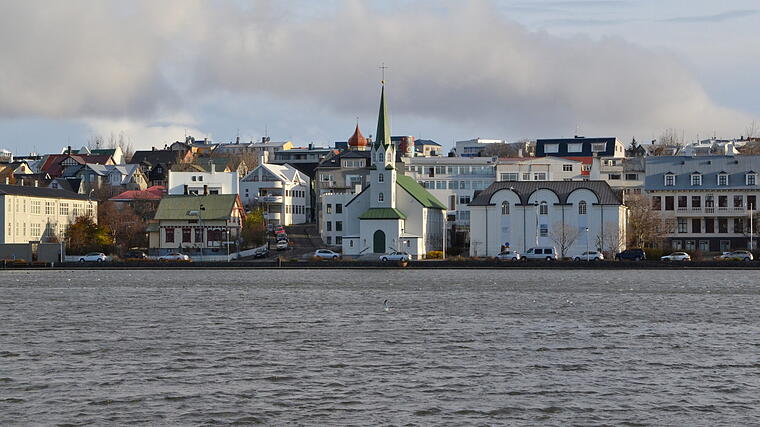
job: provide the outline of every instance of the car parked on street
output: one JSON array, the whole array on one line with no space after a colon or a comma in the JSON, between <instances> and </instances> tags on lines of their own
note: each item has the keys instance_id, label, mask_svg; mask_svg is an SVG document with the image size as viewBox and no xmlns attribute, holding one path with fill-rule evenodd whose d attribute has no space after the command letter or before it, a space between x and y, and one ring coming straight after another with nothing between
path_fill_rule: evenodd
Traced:
<instances>
[{"instance_id":1,"label":"car parked on street","mask_svg":"<svg viewBox=\"0 0 760 427\"><path fill-rule=\"evenodd\" d=\"M715 257L715 260L728 261L741 261L748 262L754 259L752 253L746 250L736 250L731 252L725 252L721 255Z\"/></svg>"},{"instance_id":2,"label":"car parked on street","mask_svg":"<svg viewBox=\"0 0 760 427\"><path fill-rule=\"evenodd\" d=\"M158 260L161 261L191 261L191 259L188 255L180 253L181 252L173 252L168 254L167 254L160 256L159 256Z\"/></svg>"},{"instance_id":3,"label":"car parked on street","mask_svg":"<svg viewBox=\"0 0 760 427\"><path fill-rule=\"evenodd\" d=\"M498 261L519 261L523 258L522 257L518 252L511 250L507 249L495 256L494 259Z\"/></svg>"},{"instance_id":4,"label":"car parked on street","mask_svg":"<svg viewBox=\"0 0 760 427\"><path fill-rule=\"evenodd\" d=\"M260 248L254 252L253 257L256 258L263 258L267 257L270 253L268 249L266 248Z\"/></svg>"},{"instance_id":5,"label":"car parked on street","mask_svg":"<svg viewBox=\"0 0 760 427\"><path fill-rule=\"evenodd\" d=\"M552 247L536 247L534 248L529 248L527 252L523 256L523 260L538 260L553 261L557 259L557 253L556 248Z\"/></svg>"},{"instance_id":6,"label":"car parked on street","mask_svg":"<svg viewBox=\"0 0 760 427\"><path fill-rule=\"evenodd\" d=\"M389 254L385 254L380 256L380 261L386 262L390 261L394 261L407 262L409 261L411 257L408 253L399 251L394 251Z\"/></svg>"},{"instance_id":7,"label":"car parked on street","mask_svg":"<svg viewBox=\"0 0 760 427\"><path fill-rule=\"evenodd\" d=\"M285 250L289 249L289 243L287 239L283 240L278 240L276 244L276 250L278 251Z\"/></svg>"},{"instance_id":8,"label":"car parked on street","mask_svg":"<svg viewBox=\"0 0 760 427\"><path fill-rule=\"evenodd\" d=\"M340 254L336 252L326 249L320 249L316 250L313 256L315 258L325 260L336 260L340 258Z\"/></svg>"},{"instance_id":9,"label":"car parked on street","mask_svg":"<svg viewBox=\"0 0 760 427\"><path fill-rule=\"evenodd\" d=\"M144 260L148 258L147 254L145 254L145 252L137 250L131 250L126 252L124 257L125 259L129 259Z\"/></svg>"},{"instance_id":10,"label":"car parked on street","mask_svg":"<svg viewBox=\"0 0 760 427\"><path fill-rule=\"evenodd\" d=\"M615 259L621 261L628 260L637 261L646 260L646 255L643 249L639 248L630 248L632 249L627 249L615 255Z\"/></svg>"},{"instance_id":11,"label":"car parked on street","mask_svg":"<svg viewBox=\"0 0 760 427\"><path fill-rule=\"evenodd\" d=\"M579 254L572 258L576 261L597 261L604 260L604 256L601 252L594 250L589 251L585 251Z\"/></svg>"},{"instance_id":12,"label":"car parked on street","mask_svg":"<svg viewBox=\"0 0 760 427\"><path fill-rule=\"evenodd\" d=\"M104 253L98 252L92 252L84 255L80 257L79 262L103 262L107 261L107 257Z\"/></svg>"},{"instance_id":13,"label":"car parked on street","mask_svg":"<svg viewBox=\"0 0 760 427\"><path fill-rule=\"evenodd\" d=\"M661 257L660 260L663 261L691 261L690 255L688 253L684 252L673 252L673 253Z\"/></svg>"}]
</instances>

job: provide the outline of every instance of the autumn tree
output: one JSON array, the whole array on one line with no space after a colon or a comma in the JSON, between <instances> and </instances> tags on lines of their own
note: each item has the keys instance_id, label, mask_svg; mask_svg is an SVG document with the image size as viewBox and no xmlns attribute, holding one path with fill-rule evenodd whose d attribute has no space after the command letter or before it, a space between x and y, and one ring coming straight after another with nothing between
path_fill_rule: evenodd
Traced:
<instances>
[{"instance_id":1,"label":"autumn tree","mask_svg":"<svg viewBox=\"0 0 760 427\"><path fill-rule=\"evenodd\" d=\"M673 225L671 220L664 220L660 213L653 209L650 199L643 195L632 195L626 198L625 204L628 208L627 234L629 247L655 247L660 246L665 235L672 232Z\"/></svg>"},{"instance_id":2,"label":"autumn tree","mask_svg":"<svg viewBox=\"0 0 760 427\"><path fill-rule=\"evenodd\" d=\"M579 227L559 221L553 224L548 236L551 241L554 242L559 250L561 258L565 258L569 249L573 245L580 235Z\"/></svg>"},{"instance_id":3,"label":"autumn tree","mask_svg":"<svg viewBox=\"0 0 760 427\"><path fill-rule=\"evenodd\" d=\"M89 252L105 252L112 246L113 242L110 229L107 226L95 223L94 219L88 215L84 215L76 218L74 222L70 224L65 234L65 238L67 243L67 250L75 254L83 254Z\"/></svg>"},{"instance_id":4,"label":"autumn tree","mask_svg":"<svg viewBox=\"0 0 760 427\"><path fill-rule=\"evenodd\" d=\"M146 225L142 218L128 205L124 206L114 202L108 201L98 206L98 220L99 224L106 226L110 232L113 242L115 252L122 254L128 249L137 247L142 248L147 247L146 229Z\"/></svg>"},{"instance_id":5,"label":"autumn tree","mask_svg":"<svg viewBox=\"0 0 760 427\"><path fill-rule=\"evenodd\" d=\"M266 241L266 226L264 218L264 211L260 207L247 214L242 225L242 233L243 244L245 248L249 248L261 245Z\"/></svg>"}]
</instances>

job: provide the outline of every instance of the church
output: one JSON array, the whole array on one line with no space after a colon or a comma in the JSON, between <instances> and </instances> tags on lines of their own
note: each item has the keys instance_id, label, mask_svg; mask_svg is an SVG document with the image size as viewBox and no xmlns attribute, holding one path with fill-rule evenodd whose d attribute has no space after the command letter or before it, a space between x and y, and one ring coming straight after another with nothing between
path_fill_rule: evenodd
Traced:
<instances>
[{"instance_id":1,"label":"church","mask_svg":"<svg viewBox=\"0 0 760 427\"><path fill-rule=\"evenodd\" d=\"M397 172L396 168L397 148L392 142L383 86L381 90L380 106L375 140L371 142L370 172L367 185L343 205L338 213L337 204L334 212L328 215L336 217L327 219L341 222L341 241L343 255L348 257L388 253L394 251L403 251L408 253L415 259L424 258L430 251L443 251L445 246L445 217L446 207L424 188L413 179ZM323 203L332 204L329 193Z\"/></svg>"}]
</instances>

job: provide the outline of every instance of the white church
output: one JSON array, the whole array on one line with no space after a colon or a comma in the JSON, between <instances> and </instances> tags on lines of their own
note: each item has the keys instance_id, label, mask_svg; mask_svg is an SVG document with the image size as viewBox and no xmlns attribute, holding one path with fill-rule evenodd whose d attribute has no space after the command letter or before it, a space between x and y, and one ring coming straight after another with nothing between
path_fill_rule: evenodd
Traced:
<instances>
[{"instance_id":1,"label":"white church","mask_svg":"<svg viewBox=\"0 0 760 427\"><path fill-rule=\"evenodd\" d=\"M344 257L389 253L393 251L404 251L416 259L424 258L430 251L443 251L445 246L445 206L412 178L396 172L396 146L392 143L383 87L382 91L376 136L371 148L371 164L368 185L346 202L346 194L324 195L323 204L337 206L324 216L327 222L340 223L342 235L340 240Z\"/></svg>"}]
</instances>

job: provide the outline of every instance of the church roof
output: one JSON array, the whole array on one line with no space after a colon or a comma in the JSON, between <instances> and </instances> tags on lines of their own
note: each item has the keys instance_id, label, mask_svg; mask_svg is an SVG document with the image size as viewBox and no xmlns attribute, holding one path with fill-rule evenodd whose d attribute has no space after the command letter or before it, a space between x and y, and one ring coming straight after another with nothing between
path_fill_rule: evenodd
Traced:
<instances>
[{"instance_id":1,"label":"church roof","mask_svg":"<svg viewBox=\"0 0 760 427\"><path fill-rule=\"evenodd\" d=\"M377 130L375 138L374 146L376 149L381 147L385 150L391 143L391 136L389 119L388 118L386 104L384 96L384 85L381 90L381 99L377 126Z\"/></svg>"},{"instance_id":2,"label":"church roof","mask_svg":"<svg viewBox=\"0 0 760 427\"><path fill-rule=\"evenodd\" d=\"M402 219L406 219L407 217L404 213L399 210L395 208L370 208L358 217L361 220L387 220Z\"/></svg>"},{"instance_id":3,"label":"church roof","mask_svg":"<svg viewBox=\"0 0 760 427\"><path fill-rule=\"evenodd\" d=\"M426 208L437 209L441 209L445 210L446 206L442 204L439 200L413 179L407 176L399 175L396 180L399 185L421 204Z\"/></svg>"},{"instance_id":4,"label":"church roof","mask_svg":"<svg viewBox=\"0 0 760 427\"><path fill-rule=\"evenodd\" d=\"M357 123L354 134L348 139L348 145L352 147L363 147L367 146L367 140L361 132Z\"/></svg>"}]
</instances>

